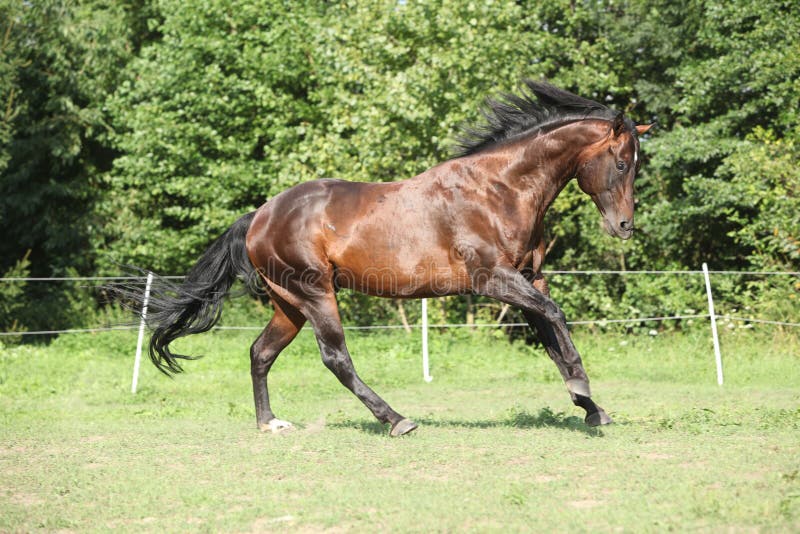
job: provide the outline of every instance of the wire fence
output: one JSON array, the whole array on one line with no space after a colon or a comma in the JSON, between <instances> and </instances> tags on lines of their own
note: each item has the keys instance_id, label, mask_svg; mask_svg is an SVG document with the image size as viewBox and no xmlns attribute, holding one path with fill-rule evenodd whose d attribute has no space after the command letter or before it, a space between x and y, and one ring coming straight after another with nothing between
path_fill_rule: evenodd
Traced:
<instances>
[{"instance_id":1,"label":"wire fence","mask_svg":"<svg viewBox=\"0 0 800 534\"><path fill-rule=\"evenodd\" d=\"M711 314L703 314L680 315L656 317L645 317L622 319L594 319L567 321L568 326L618 324L637 324L645 322L656 322L693 319L709 319ZM75 329L24 331L0 332L0 336L28 336L94 333L118 331L133 331L139 328L134 325L124 325ZM515 322L509 323L498 323L437 323L426 325L432 329L469 328L488 328L527 327L528 323ZM715 314L716 319L726 319L747 324L751 323L789 327L800 327L800 323L759 319L735 316L724 314ZM419 324L403 325L345 325L342 329L350 331L388 330L419 329L423 326ZM211 331L262 331L265 326L215 326ZM305 326L302 330L310 330L310 326Z\"/></svg>"},{"instance_id":2,"label":"wire fence","mask_svg":"<svg viewBox=\"0 0 800 534\"><path fill-rule=\"evenodd\" d=\"M800 276L800 272L790 271L741 271L709 270L704 262L702 270L645 270L635 271L619 270L545 271L545 275L593 276L621 275L680 276L703 275L708 306L708 313L693 313L627 318L603 318L567 321L570 326L591 325L634 324L682 320L709 319L714 347L718 386L724 385L723 368L716 321L722 319L741 322L746 325L759 324L787 327L800 327L800 323L730 315L726 314L719 315L715 312L709 275L763 276ZM143 307L140 313L141 319L139 326L129 325L112 325L90 328L0 332L0 340L5 336L27 336L73 334L139 330L130 392L135 394L137 390L148 302L153 274L148 272L147 276L65 277L44 278L40 277L16 277L0 278L0 283L57 282L143 282ZM409 324L405 320L403 325L368 325L342 326L346 330L370 330L421 329L422 363L424 380L431 383L428 348L428 329L526 327L527 323L503 322L499 319L494 322L439 323L428 324L427 299L421 299L421 311L420 324ZM263 326L243 326L216 326L213 330L228 331L263 330ZM183 276L165 276L160 279L182 280ZM500 316L505 315L505 309Z\"/></svg>"},{"instance_id":3,"label":"wire fence","mask_svg":"<svg viewBox=\"0 0 800 534\"><path fill-rule=\"evenodd\" d=\"M543 275L702 275L704 270L544 270ZM102 277L96 276L90 277L75 276L77 277L12 277L0 278L0 282L41 282L74 281L145 281L147 276L106 276ZM756 276L800 276L800 271L744 271L722 270L708 270L708 274L729 275ZM181 275L158 276L162 279L182 280L186 277Z\"/></svg>"},{"instance_id":4,"label":"wire fence","mask_svg":"<svg viewBox=\"0 0 800 534\"><path fill-rule=\"evenodd\" d=\"M652 275L661 276L681 276L704 275L704 270L554 270L542 272L545 275L592 276L618 275L623 276ZM621 318L601 318L574 320L566 322L571 326L590 325L635 324L694 319L711 319L711 313ZM12 283L95 282L138 282L145 283L147 276L73 276L71 277L12 277L0 278L0 283ZM0 337L25 336L44 336L134 330L140 328L135 325L109 325L89 328L59 329L51 329L31 331L10 331L0 332ZM438 329L461 328L491 328L526 327L527 323L506 322L476 323L448 323L428 324L427 328ZM800 271L751 271L707 270L708 275L747 276L789 276L800 277ZM800 322L780 321L749 317L734 316L727 314L714 314L714 319L727 319L740 322L788 327L800 327ZM344 330L379 330L414 329L423 328L420 324L401 325L352 325L344 326ZM213 330L227 330L258 331L263 330L264 326L216 326ZM171 275L159 277L162 279L183 280L184 276Z\"/></svg>"},{"instance_id":5,"label":"wire fence","mask_svg":"<svg viewBox=\"0 0 800 534\"><path fill-rule=\"evenodd\" d=\"M710 314L694 314L657 317L647 317L623 319L598 319L567 321L567 325L592 325L636 323L691 319L709 318ZM8 332L0 332L0 336L25 336L71 334L138 330L138 326L128 325L126 326L113 326L77 329L51 330ZM462 328L489 328L526 327L529 323L506 323L438 323L426 325L428 328L437 329ZM423 327L419 324L410 324L408 325L343 325L344 330L381 330L418 329ZM265 326L216 326L210 330L227 331L258 331L263 330ZM735 320L791 326L800 326L800 323L784 323L771 321L744 319L738 318ZM728 316L717 315L716 318L723 318ZM309 330L310 326L305 326L302 330Z\"/></svg>"}]
</instances>

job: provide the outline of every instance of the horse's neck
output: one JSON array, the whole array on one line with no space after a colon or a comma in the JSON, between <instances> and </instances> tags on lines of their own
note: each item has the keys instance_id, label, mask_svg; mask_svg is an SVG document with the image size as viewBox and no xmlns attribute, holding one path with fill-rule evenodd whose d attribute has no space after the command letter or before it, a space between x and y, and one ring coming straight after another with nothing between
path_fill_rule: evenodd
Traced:
<instances>
[{"instance_id":1,"label":"horse's neck","mask_svg":"<svg viewBox=\"0 0 800 534\"><path fill-rule=\"evenodd\" d=\"M501 179L506 186L515 191L523 198L534 196L543 213L569 181L575 176L580 160L579 156L586 147L602 139L602 129L597 127L596 121L580 121L563 125L550 131L517 141L497 148L487 161L495 161L492 167L499 170L494 172L487 167L488 174L494 174L493 179ZM504 161L505 165L498 165L496 160Z\"/></svg>"}]
</instances>

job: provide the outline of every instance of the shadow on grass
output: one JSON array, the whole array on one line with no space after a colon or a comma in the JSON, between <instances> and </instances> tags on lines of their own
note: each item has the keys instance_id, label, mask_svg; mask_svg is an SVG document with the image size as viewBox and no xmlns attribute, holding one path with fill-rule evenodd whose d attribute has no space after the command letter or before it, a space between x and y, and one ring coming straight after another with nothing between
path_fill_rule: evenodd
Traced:
<instances>
[{"instance_id":1,"label":"shadow on grass","mask_svg":"<svg viewBox=\"0 0 800 534\"><path fill-rule=\"evenodd\" d=\"M496 428L536 429L547 428L563 429L582 433L592 437L600 437L604 435L601 429L587 426L581 418L576 416L568 416L561 412L555 413L548 407L543 407L535 415L523 410L511 410L505 419L487 420L413 418L422 427L485 429ZM340 422L327 424L331 428L354 428L366 433L381 435L387 435L389 427L376 421L352 420L345 420Z\"/></svg>"}]
</instances>

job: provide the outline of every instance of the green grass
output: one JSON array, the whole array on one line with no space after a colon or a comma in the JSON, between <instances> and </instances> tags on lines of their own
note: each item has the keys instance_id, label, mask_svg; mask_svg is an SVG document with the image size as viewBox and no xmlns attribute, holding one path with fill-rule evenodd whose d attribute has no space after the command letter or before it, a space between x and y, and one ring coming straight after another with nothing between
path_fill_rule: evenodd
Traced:
<instances>
[{"instance_id":1,"label":"green grass","mask_svg":"<svg viewBox=\"0 0 800 534\"><path fill-rule=\"evenodd\" d=\"M796 337L746 330L725 333L722 342L727 384L717 387L711 346L706 332L628 337L576 330L576 341L591 375L595 398L617 422L598 431L583 426L581 410L573 407L554 366L540 348L505 342L485 333L435 333L431 339L432 384L422 382L417 334L348 335L349 343L360 375L397 410L421 423L418 431L395 440L321 364L313 337L305 331L275 364L270 383L275 413L299 426L281 436L256 432L246 351L254 333L218 332L184 340L180 348L209 356L186 364L187 373L172 381L159 375L148 362L143 362L139 394L129 394L135 336L132 332L64 336L47 347L0 347L0 532L9 531L305 531L581 531L798 531L800 525L800 344Z\"/></svg>"}]
</instances>

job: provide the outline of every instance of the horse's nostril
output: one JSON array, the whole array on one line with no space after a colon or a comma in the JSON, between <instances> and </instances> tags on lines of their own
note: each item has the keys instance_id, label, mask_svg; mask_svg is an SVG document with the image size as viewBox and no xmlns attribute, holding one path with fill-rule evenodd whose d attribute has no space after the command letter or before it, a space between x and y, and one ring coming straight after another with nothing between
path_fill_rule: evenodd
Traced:
<instances>
[{"instance_id":1,"label":"horse's nostril","mask_svg":"<svg viewBox=\"0 0 800 534\"><path fill-rule=\"evenodd\" d=\"M630 222L626 220L622 220L620 223L620 226L622 230L629 230L632 226Z\"/></svg>"}]
</instances>

